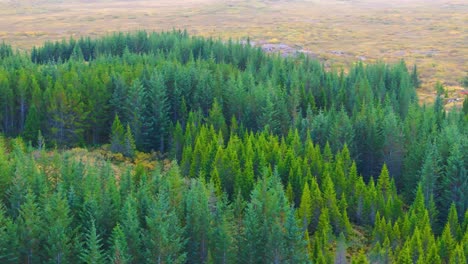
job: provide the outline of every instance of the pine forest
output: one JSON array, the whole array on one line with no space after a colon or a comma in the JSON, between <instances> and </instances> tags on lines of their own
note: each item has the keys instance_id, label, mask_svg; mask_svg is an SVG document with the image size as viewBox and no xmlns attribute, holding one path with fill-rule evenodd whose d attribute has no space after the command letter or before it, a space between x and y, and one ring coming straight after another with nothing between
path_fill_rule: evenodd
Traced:
<instances>
[{"instance_id":1,"label":"pine forest","mask_svg":"<svg viewBox=\"0 0 468 264\"><path fill-rule=\"evenodd\" d=\"M468 99L460 109L446 110L443 103L444 87L438 83L435 104L419 104L416 92L420 84L418 68L403 61L393 64L356 62L352 67L340 69L329 67L303 54L288 56L266 53L249 43L191 36L185 31L173 30L159 33L143 31L110 34L96 38L85 37L45 43L27 51L20 51L5 43L0 46L0 233L0 263L114 263L291 263L403 263L466 264L468 256Z\"/></svg>"}]
</instances>

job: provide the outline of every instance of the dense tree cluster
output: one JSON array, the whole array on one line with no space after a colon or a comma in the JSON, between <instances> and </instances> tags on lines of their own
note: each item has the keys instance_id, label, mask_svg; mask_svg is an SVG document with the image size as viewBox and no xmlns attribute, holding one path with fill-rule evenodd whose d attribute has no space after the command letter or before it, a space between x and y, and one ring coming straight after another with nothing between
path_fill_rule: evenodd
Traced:
<instances>
[{"instance_id":1,"label":"dense tree cluster","mask_svg":"<svg viewBox=\"0 0 468 264\"><path fill-rule=\"evenodd\" d=\"M326 71L320 63L304 56L284 58L265 54L249 45L188 36L185 32L174 31L165 33L118 33L96 40L85 38L46 44L32 50L30 56L13 51L7 44L0 47L0 129L8 137L20 136L25 140L0 140L0 262L5 263L279 263L344 263L352 259L353 263L465 263L468 256L468 174L468 116L466 111L444 111L443 93L439 93L433 106L418 106L415 89L419 84L416 66L410 74L405 63L365 65L358 63L347 72ZM156 151L173 161L152 171L130 166L117 169L104 160L83 161L76 155L45 152L44 146L68 147L98 145L110 142L110 150L132 159L138 151Z\"/></svg>"}]
</instances>

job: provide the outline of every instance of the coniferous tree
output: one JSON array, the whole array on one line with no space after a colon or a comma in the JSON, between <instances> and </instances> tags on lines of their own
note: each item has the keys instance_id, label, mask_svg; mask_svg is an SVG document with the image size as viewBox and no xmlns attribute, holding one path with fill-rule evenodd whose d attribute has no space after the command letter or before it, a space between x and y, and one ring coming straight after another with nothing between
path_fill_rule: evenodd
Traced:
<instances>
[{"instance_id":1,"label":"coniferous tree","mask_svg":"<svg viewBox=\"0 0 468 264\"><path fill-rule=\"evenodd\" d=\"M456 207L454 203L452 203L450 207L448 216L447 221L447 222L450 226L450 230L452 237L456 239L456 240L460 240L461 238L461 228L459 224L458 216Z\"/></svg>"},{"instance_id":2,"label":"coniferous tree","mask_svg":"<svg viewBox=\"0 0 468 264\"><path fill-rule=\"evenodd\" d=\"M284 233L285 222L281 220L280 216L287 213L288 209L287 201L277 175L273 175L265 178L258 182L252 193L251 201L247 208L244 224L246 228L244 235L246 242L243 247L243 260L247 263L267 263L271 262L276 263L284 261L287 250L285 243L296 246L300 245L296 239L302 240L302 236L298 236L293 239L289 233L289 238ZM299 228L291 226L290 232L296 233ZM303 245L304 255L305 257L305 245ZM301 259L301 253L296 256Z\"/></svg>"},{"instance_id":3,"label":"coniferous tree","mask_svg":"<svg viewBox=\"0 0 468 264\"><path fill-rule=\"evenodd\" d=\"M105 254L102 248L102 244L100 236L97 233L96 227L94 221L92 220L90 229L87 232L85 236L84 247L79 257L83 262L91 264L98 264L105 263Z\"/></svg>"},{"instance_id":4,"label":"coniferous tree","mask_svg":"<svg viewBox=\"0 0 468 264\"><path fill-rule=\"evenodd\" d=\"M433 243L429 249L429 250L426 254L425 261L428 263L432 263L437 264L441 263L441 260L439 255L437 251L437 247L435 243Z\"/></svg>"},{"instance_id":5,"label":"coniferous tree","mask_svg":"<svg viewBox=\"0 0 468 264\"><path fill-rule=\"evenodd\" d=\"M116 115L113 122L111 130L111 151L115 152L116 153L124 153L126 140L125 135L124 129L118 115Z\"/></svg>"},{"instance_id":6,"label":"coniferous tree","mask_svg":"<svg viewBox=\"0 0 468 264\"><path fill-rule=\"evenodd\" d=\"M112 232L111 239L111 244L108 256L109 256L109 259L112 264L127 264L131 263L132 257L129 252L127 241L127 240L123 231L119 224L117 224L114 228Z\"/></svg>"},{"instance_id":7,"label":"coniferous tree","mask_svg":"<svg viewBox=\"0 0 468 264\"><path fill-rule=\"evenodd\" d=\"M438 247L439 245L439 251L440 257L443 263L450 263L450 257L456 245L456 243L451 233L451 230L450 223L447 223L439 240Z\"/></svg>"},{"instance_id":8,"label":"coniferous tree","mask_svg":"<svg viewBox=\"0 0 468 264\"><path fill-rule=\"evenodd\" d=\"M454 202L461 219L461 214L467 210L468 206L468 198L466 190L468 189L468 180L466 163L465 162L467 158L464 153L457 144L454 144L450 151L450 155L447 160L446 174L443 183L445 192L443 196L446 203Z\"/></svg>"},{"instance_id":9,"label":"coniferous tree","mask_svg":"<svg viewBox=\"0 0 468 264\"><path fill-rule=\"evenodd\" d=\"M398 117L390 110L386 111L390 111L384 118L382 126L382 136L384 140L383 149L383 155L384 161L388 168L389 173L395 178L399 180L402 171L403 161L403 155L404 151L403 144L404 143L401 128L399 125Z\"/></svg>"},{"instance_id":10,"label":"coniferous tree","mask_svg":"<svg viewBox=\"0 0 468 264\"><path fill-rule=\"evenodd\" d=\"M170 152L172 157L179 161L182 160L182 155L184 144L184 136L182 128L180 122L177 122L175 126L174 131L172 134L172 139L171 150Z\"/></svg>"},{"instance_id":11,"label":"coniferous tree","mask_svg":"<svg viewBox=\"0 0 468 264\"><path fill-rule=\"evenodd\" d=\"M252 159L254 157L245 157L246 159L242 173L240 177L239 178L240 183L239 184L241 192L245 198L248 198L253 188L255 181L254 169L254 165Z\"/></svg>"},{"instance_id":12,"label":"coniferous tree","mask_svg":"<svg viewBox=\"0 0 468 264\"><path fill-rule=\"evenodd\" d=\"M336 250L334 263L337 264L345 264L347 263L346 256L346 250L347 248L345 238L342 232L340 234L337 241L337 248Z\"/></svg>"},{"instance_id":13,"label":"coniferous tree","mask_svg":"<svg viewBox=\"0 0 468 264\"><path fill-rule=\"evenodd\" d=\"M165 144L168 139L169 127L169 107L163 76L154 73L146 82L146 85L144 85L142 101L141 126L142 148L147 151L152 150L156 150L165 151Z\"/></svg>"},{"instance_id":14,"label":"coniferous tree","mask_svg":"<svg viewBox=\"0 0 468 264\"><path fill-rule=\"evenodd\" d=\"M319 188L318 184L315 177L313 177L311 183L311 192L310 190L311 196L311 202L312 208L311 210L312 214L310 227L312 228L312 231L314 231L318 225L319 221L319 217L320 217L322 213L323 203L322 193Z\"/></svg>"},{"instance_id":15,"label":"coniferous tree","mask_svg":"<svg viewBox=\"0 0 468 264\"><path fill-rule=\"evenodd\" d=\"M228 132L227 130L227 126L223 115L222 110L217 100L218 99L215 99L211 108L209 112L208 119L208 124L211 124L217 131L221 131L221 132L226 138Z\"/></svg>"},{"instance_id":16,"label":"coniferous tree","mask_svg":"<svg viewBox=\"0 0 468 264\"><path fill-rule=\"evenodd\" d=\"M368 264L369 262L366 256L362 250L358 252L357 256L353 258L351 263L354 264Z\"/></svg>"},{"instance_id":17,"label":"coniferous tree","mask_svg":"<svg viewBox=\"0 0 468 264\"><path fill-rule=\"evenodd\" d=\"M457 263L463 264L461 263L466 263L467 260L466 259L465 252L464 252L461 244L460 244L456 246L450 257L449 263L454 263L459 264Z\"/></svg>"},{"instance_id":18,"label":"coniferous tree","mask_svg":"<svg viewBox=\"0 0 468 264\"><path fill-rule=\"evenodd\" d=\"M412 84L415 88L419 88L421 85L421 81L420 81L418 72L417 65L414 65L413 68L411 75Z\"/></svg>"},{"instance_id":19,"label":"coniferous tree","mask_svg":"<svg viewBox=\"0 0 468 264\"><path fill-rule=\"evenodd\" d=\"M132 158L135 156L136 149L135 142L131 129L129 124L127 124L126 129L124 136L124 140L123 151L124 156Z\"/></svg>"},{"instance_id":20,"label":"coniferous tree","mask_svg":"<svg viewBox=\"0 0 468 264\"><path fill-rule=\"evenodd\" d=\"M34 263L42 261L40 257L41 229L41 224L43 220L40 213L40 209L36 201L36 196L30 191L26 194L24 204L21 205L18 222L18 227L20 243L20 252L22 261L26 263Z\"/></svg>"},{"instance_id":21,"label":"coniferous tree","mask_svg":"<svg viewBox=\"0 0 468 264\"><path fill-rule=\"evenodd\" d=\"M343 218L339 210L338 203L336 197L335 189L333 183L330 178L326 173L323 182L323 196L324 204L329 210L330 222L332 225L333 231L336 235L342 232L348 232L347 227L344 223Z\"/></svg>"},{"instance_id":22,"label":"coniferous tree","mask_svg":"<svg viewBox=\"0 0 468 264\"><path fill-rule=\"evenodd\" d=\"M209 212L207 192L203 183L201 180L193 180L191 188L187 194L186 199L186 232L189 239L186 244L187 260L191 263L205 262L208 256L209 242L209 224L211 220Z\"/></svg>"},{"instance_id":23,"label":"coniferous tree","mask_svg":"<svg viewBox=\"0 0 468 264\"><path fill-rule=\"evenodd\" d=\"M23 131L24 138L27 142L28 141L34 142L37 138L38 132L41 128L41 120L39 116L39 114L35 106L33 104L29 110L26 118L24 132Z\"/></svg>"},{"instance_id":24,"label":"coniferous tree","mask_svg":"<svg viewBox=\"0 0 468 264\"><path fill-rule=\"evenodd\" d=\"M120 218L120 224L126 239L130 256L132 256L132 263L139 263L142 259L141 247L142 243L141 236L141 226L136 206L136 199L132 196L128 196L126 200L123 205Z\"/></svg>"},{"instance_id":25,"label":"coniferous tree","mask_svg":"<svg viewBox=\"0 0 468 264\"><path fill-rule=\"evenodd\" d=\"M406 246L399 252L397 260L398 263L407 264L412 264L413 262L412 258L411 257L411 253L408 246L407 248Z\"/></svg>"},{"instance_id":26,"label":"coniferous tree","mask_svg":"<svg viewBox=\"0 0 468 264\"><path fill-rule=\"evenodd\" d=\"M13 221L13 220L9 218L5 211L2 203L0 203L0 262L5 263L18 263L18 249L19 243L16 232L17 232L17 225Z\"/></svg>"},{"instance_id":27,"label":"coniferous tree","mask_svg":"<svg viewBox=\"0 0 468 264\"><path fill-rule=\"evenodd\" d=\"M9 157L5 143L6 143L4 137L0 135L0 197L5 197L8 188L12 182L11 182L13 177L12 176L11 170L12 170L11 166L11 162L9 161Z\"/></svg>"},{"instance_id":28,"label":"coniferous tree","mask_svg":"<svg viewBox=\"0 0 468 264\"><path fill-rule=\"evenodd\" d=\"M298 226L294 213L294 209L292 207L287 214L286 221L284 225L285 229L285 241L283 257L283 263L291 263L289 264L298 263L308 263L308 247L307 240L304 240L303 235L304 231Z\"/></svg>"},{"instance_id":29,"label":"coniferous tree","mask_svg":"<svg viewBox=\"0 0 468 264\"><path fill-rule=\"evenodd\" d=\"M210 190L211 196L209 200L210 206L213 209L209 210L213 220L211 223L209 245L210 243L210 250L214 263L228 263L235 262L235 238L234 213L231 206L228 205L226 197L214 196L214 190Z\"/></svg>"},{"instance_id":30,"label":"coniferous tree","mask_svg":"<svg viewBox=\"0 0 468 264\"><path fill-rule=\"evenodd\" d=\"M45 206L43 216L44 220L44 224L43 228L48 230L48 234L45 240L45 247L47 251L47 261L59 264L71 261L72 244L73 242L71 237L74 233L71 225L73 220L70 211L67 200L64 199L60 193L55 193L49 200Z\"/></svg>"},{"instance_id":31,"label":"coniferous tree","mask_svg":"<svg viewBox=\"0 0 468 264\"><path fill-rule=\"evenodd\" d=\"M56 80L53 86L49 87L45 92L46 110L49 137L52 141L61 146L67 146L82 143L84 139L84 131L86 127L85 121L89 112L88 113L82 97L77 90L71 88L72 83L67 83L66 88L61 80ZM75 81L74 79L69 82Z\"/></svg>"},{"instance_id":32,"label":"coniferous tree","mask_svg":"<svg viewBox=\"0 0 468 264\"><path fill-rule=\"evenodd\" d=\"M71 60L79 61L83 61L84 59L83 53L80 46L81 45L75 44L73 48L73 50L70 57Z\"/></svg>"},{"instance_id":33,"label":"coniferous tree","mask_svg":"<svg viewBox=\"0 0 468 264\"><path fill-rule=\"evenodd\" d=\"M113 111L114 116L122 117L124 122L129 122L131 117L128 114L126 107L126 101L130 97L127 95L128 89L122 76L118 75L111 76L110 84L113 89L111 97L109 101L111 107Z\"/></svg>"},{"instance_id":34,"label":"coniferous tree","mask_svg":"<svg viewBox=\"0 0 468 264\"><path fill-rule=\"evenodd\" d=\"M424 198L426 206L428 206L430 201L431 196L434 196L439 194L437 186L439 182L439 178L442 173L440 161L440 157L436 146L431 144L432 148L429 148L429 152L427 154L424 162L421 169L421 185L423 189Z\"/></svg>"},{"instance_id":35,"label":"coniferous tree","mask_svg":"<svg viewBox=\"0 0 468 264\"><path fill-rule=\"evenodd\" d=\"M150 210L149 214L146 218L146 223L148 227L148 232L145 236L146 252L146 261L153 263L184 263L186 259L186 255L183 250L185 242L183 236L184 230L180 224L176 214L171 208L169 202L169 197L167 196L167 192L163 191L158 196L154 202L154 206Z\"/></svg>"},{"instance_id":36,"label":"coniferous tree","mask_svg":"<svg viewBox=\"0 0 468 264\"><path fill-rule=\"evenodd\" d=\"M298 212L299 218L305 231L308 232L309 224L311 223L312 217L312 209L311 194L310 192L308 183L306 181L302 194L301 201Z\"/></svg>"}]
</instances>

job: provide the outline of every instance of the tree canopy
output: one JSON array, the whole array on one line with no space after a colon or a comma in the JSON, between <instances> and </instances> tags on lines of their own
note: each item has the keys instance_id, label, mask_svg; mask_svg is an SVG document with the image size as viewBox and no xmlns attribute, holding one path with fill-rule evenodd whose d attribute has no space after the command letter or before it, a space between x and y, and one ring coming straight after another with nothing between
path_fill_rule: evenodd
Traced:
<instances>
[{"instance_id":1,"label":"tree canopy","mask_svg":"<svg viewBox=\"0 0 468 264\"><path fill-rule=\"evenodd\" d=\"M392 65L381 63L366 65L360 62L347 71L326 70L320 63L304 55L285 57L266 53L248 44L189 36L185 31L117 33L101 38L48 42L28 53L15 52L4 43L0 57L0 188L0 263L370 263L465 263L467 258L468 232L468 154L468 117L466 111L444 111L441 98L433 105L418 106L415 88L419 85L416 66L409 69L403 61ZM156 157L155 165L149 166L141 159L145 155Z\"/></svg>"}]
</instances>

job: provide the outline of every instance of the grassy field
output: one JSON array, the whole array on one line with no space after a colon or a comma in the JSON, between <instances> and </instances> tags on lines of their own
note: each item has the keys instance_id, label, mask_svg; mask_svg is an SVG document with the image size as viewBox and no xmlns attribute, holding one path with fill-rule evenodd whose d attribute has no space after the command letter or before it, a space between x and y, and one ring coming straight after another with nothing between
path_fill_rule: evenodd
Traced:
<instances>
[{"instance_id":1,"label":"grassy field","mask_svg":"<svg viewBox=\"0 0 468 264\"><path fill-rule=\"evenodd\" d=\"M419 91L421 102L431 102L435 96L434 85L438 80L445 85L451 98L460 97L459 80L468 73L468 2L464 0L329 0L325 1L285 0L138 0L0 0L0 39L22 49L28 49L47 40L58 40L72 36L96 36L115 31L128 31L140 29L155 30L169 30L175 28L187 29L192 34L225 38L243 39L247 37L258 43L271 44L285 44L298 50L304 50L323 60L326 65L337 67L347 66L359 60L370 62L381 60L391 62L405 59L409 65L417 63L424 85Z\"/></svg>"}]
</instances>

